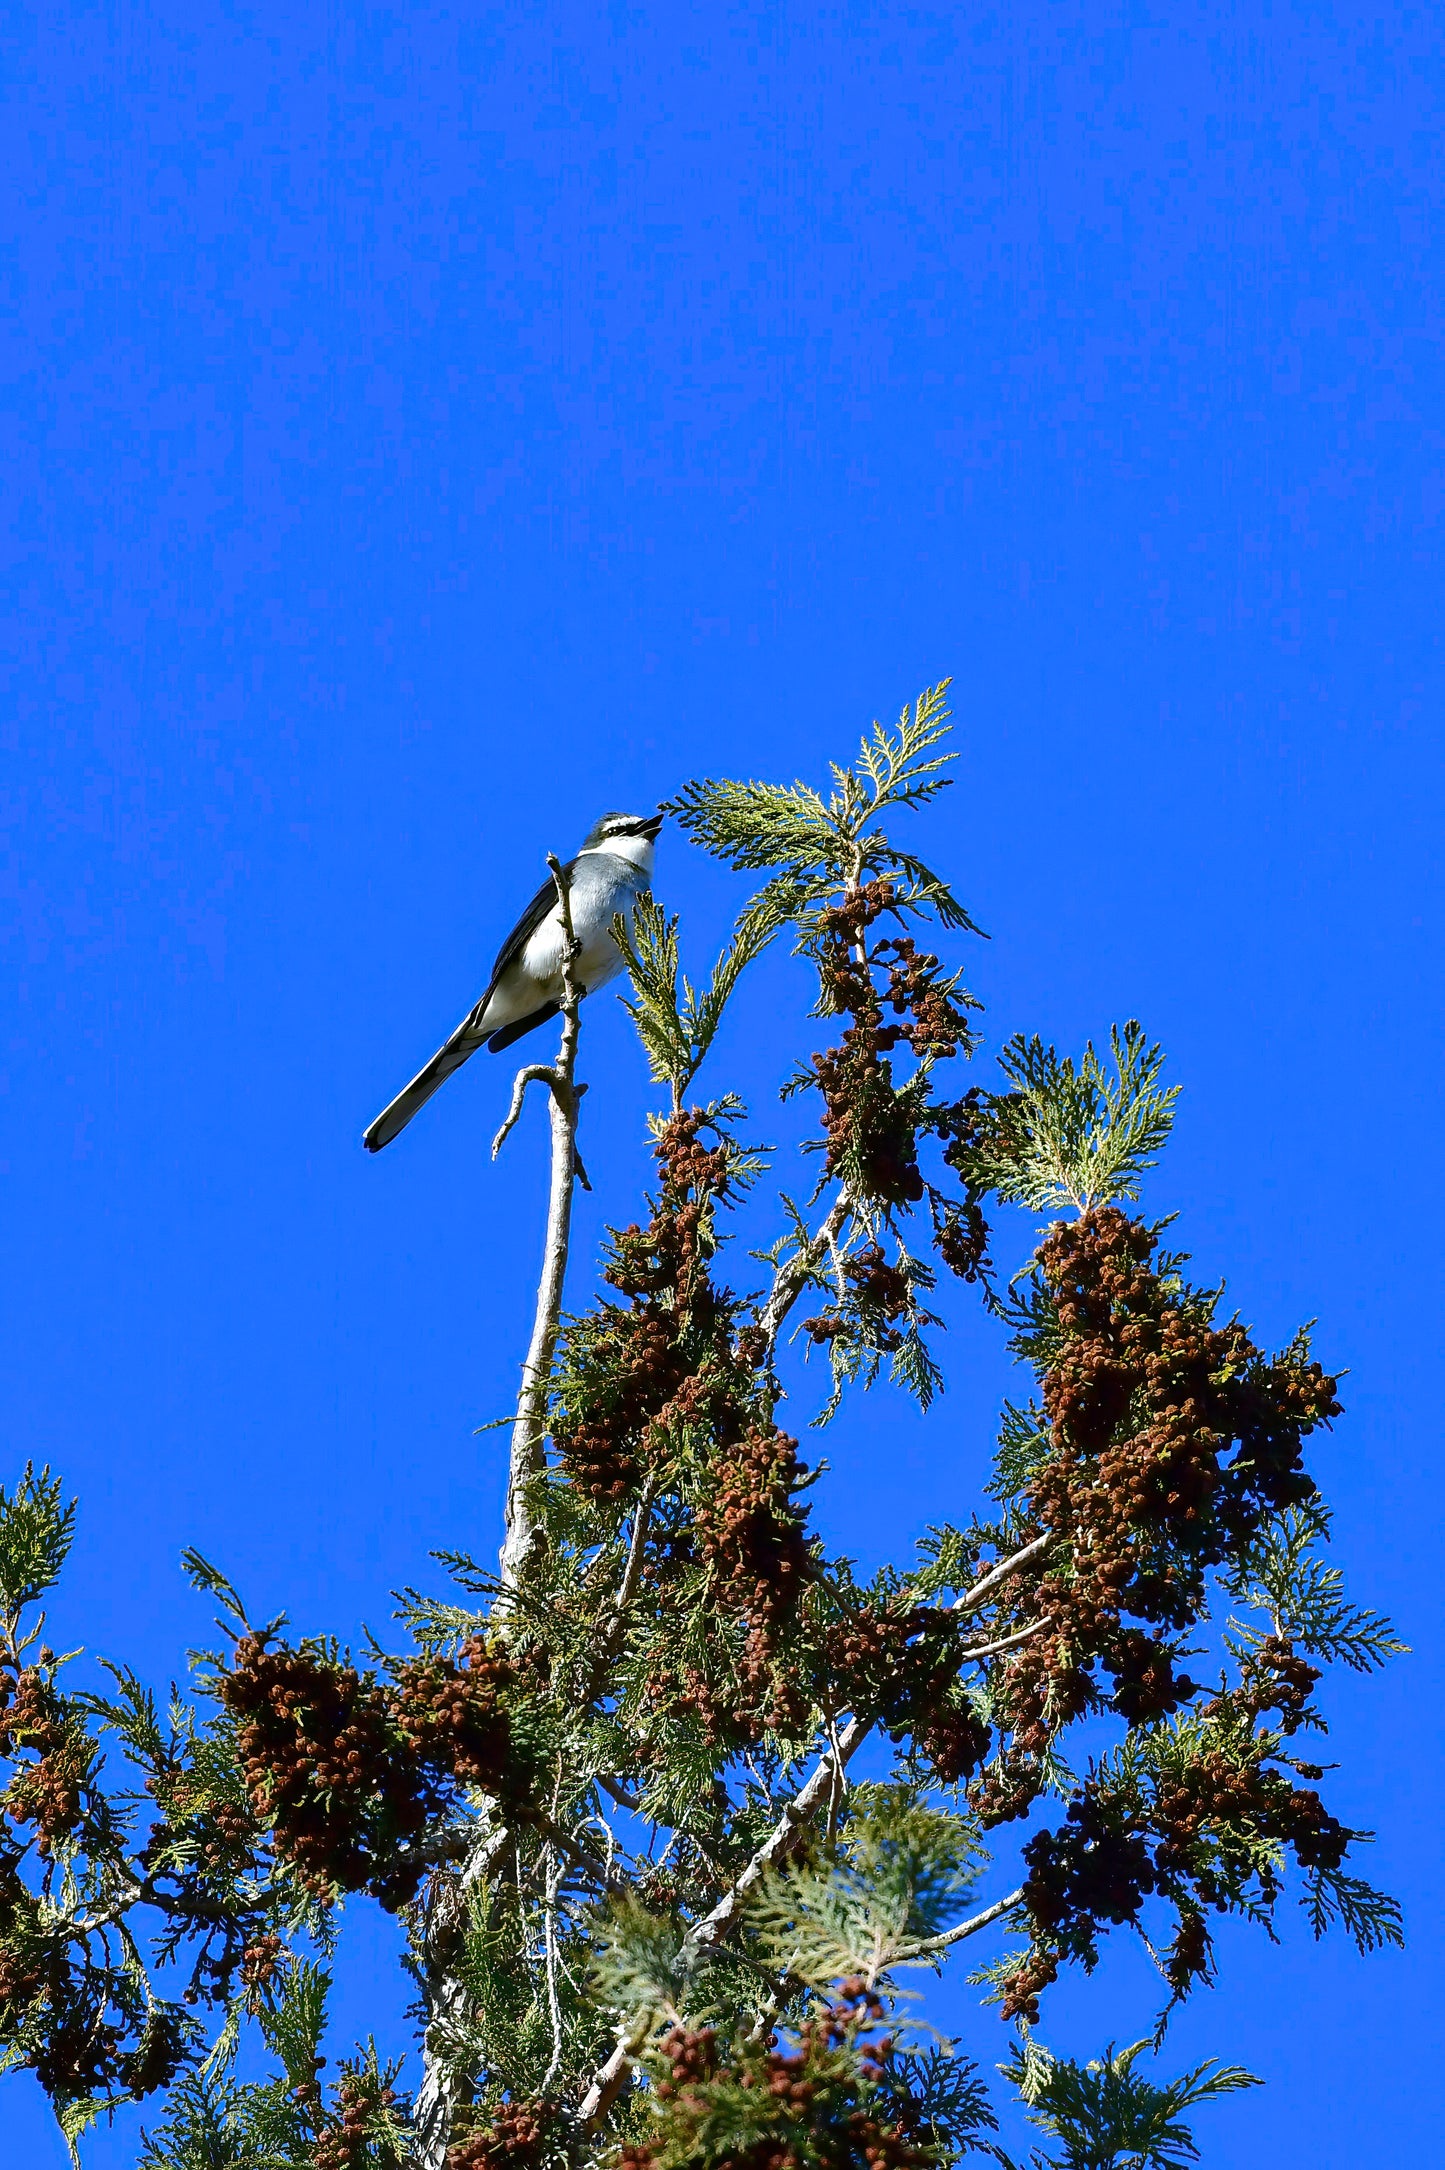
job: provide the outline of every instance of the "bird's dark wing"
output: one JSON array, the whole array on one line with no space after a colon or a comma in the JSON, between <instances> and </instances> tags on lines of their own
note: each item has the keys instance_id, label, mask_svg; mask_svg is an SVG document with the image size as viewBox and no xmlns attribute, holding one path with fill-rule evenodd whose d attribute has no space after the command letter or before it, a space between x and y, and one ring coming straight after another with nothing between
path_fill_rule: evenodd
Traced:
<instances>
[{"instance_id":1,"label":"bird's dark wing","mask_svg":"<svg viewBox=\"0 0 1445 2170\"><path fill-rule=\"evenodd\" d=\"M388 1106L364 1134L364 1142L370 1151L379 1151L399 1133L445 1080L483 1044L482 1020L491 997L502 975L519 959L528 940L556 905L556 884L549 876L525 909L498 953L487 988L466 1018L427 1065ZM550 1003L502 1030L486 1043L496 1052L557 1013L557 1006ZM563 871L570 877L577 863L574 858Z\"/></svg>"},{"instance_id":2,"label":"bird's dark wing","mask_svg":"<svg viewBox=\"0 0 1445 2170\"><path fill-rule=\"evenodd\" d=\"M493 966L488 994L511 964L519 958L527 942L557 904L556 884L549 874L520 917L499 951ZM564 866L564 874L569 878L573 875L576 863L575 859Z\"/></svg>"}]
</instances>

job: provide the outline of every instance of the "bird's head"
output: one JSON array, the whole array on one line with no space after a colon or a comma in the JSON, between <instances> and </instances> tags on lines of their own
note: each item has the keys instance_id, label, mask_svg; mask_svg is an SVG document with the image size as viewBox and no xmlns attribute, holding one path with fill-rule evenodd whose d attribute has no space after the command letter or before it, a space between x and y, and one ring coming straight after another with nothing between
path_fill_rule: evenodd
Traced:
<instances>
[{"instance_id":1,"label":"bird's head","mask_svg":"<svg viewBox=\"0 0 1445 2170\"><path fill-rule=\"evenodd\" d=\"M606 851L630 860L644 871L650 873L653 857L653 846L664 819L661 813L645 817L619 812L609 812L601 816L583 841L581 851Z\"/></svg>"}]
</instances>

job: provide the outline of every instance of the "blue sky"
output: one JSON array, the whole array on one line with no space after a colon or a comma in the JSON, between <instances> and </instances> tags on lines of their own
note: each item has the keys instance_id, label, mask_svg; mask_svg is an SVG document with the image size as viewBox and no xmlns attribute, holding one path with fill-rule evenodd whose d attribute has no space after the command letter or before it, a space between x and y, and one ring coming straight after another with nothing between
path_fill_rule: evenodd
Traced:
<instances>
[{"instance_id":1,"label":"blue sky","mask_svg":"<svg viewBox=\"0 0 1445 2170\"><path fill-rule=\"evenodd\" d=\"M1184 1089L1176 1139L1148 1197L1266 1340L1313 1316L1348 1411L1316 1455L1357 1597L1392 1611L1416 1652L1381 1681L1335 1683L1338 1811L1381 1834L1371 1872L1407 1901L1412 1948L1364 1962L1343 1945L1229 1935L1221 1981L1177 2026L1170 2053L1244 2061L1269 2087L1200 2114L1207 2170L1424 2160L1433 2106L1401 2047L1438 2029L1441 1757L1438 1209L1442 86L1445 46L1434 11L1403 6L549 7L188 5L56 6L11 23L5 69L3 746L5 1472L48 1458L82 1496L82 1528L54 1632L167 1680L208 1624L176 1565L187 1542L226 1565L257 1611L352 1635L445 1543L487 1552L497 1535L502 1450L474 1427L506 1409L524 1337L544 1161L537 1117L488 1165L508 1071L478 1060L378 1162L360 1151L361 1128L468 1006L546 848L568 848L602 806L650 805L698 771L812 777L925 682L953 673L959 779L925 834L991 940L966 946L992 1046L1022 1026L1072 1047L1132 1014L1165 1044ZM831 1540L874 1564L970 1497L1008 1368L967 1303L951 1307L950 1393L930 1427L886 1394L831 1433L818 1514ZM587 1021L589 1162L578 1292L604 1221L630 1218L643 1168L644 1067L610 998ZM798 968L772 959L740 1000L713 1074L748 1095L759 1135L787 1135L772 1092L808 1029ZM1156 1988L1123 1946L1045 2011L1044 2038L1087 2052L1147 2031ZM388 1929L360 1910L342 1986L340 2040L396 2025ZM668 834L657 883L704 961L740 891ZM64 2153L27 2079L4 2080L5 2164L60 2165ZM1005 2053L1001 2029L957 1997L944 2010L984 2062ZM90 2149L97 2166L134 2162L133 2122Z\"/></svg>"}]
</instances>

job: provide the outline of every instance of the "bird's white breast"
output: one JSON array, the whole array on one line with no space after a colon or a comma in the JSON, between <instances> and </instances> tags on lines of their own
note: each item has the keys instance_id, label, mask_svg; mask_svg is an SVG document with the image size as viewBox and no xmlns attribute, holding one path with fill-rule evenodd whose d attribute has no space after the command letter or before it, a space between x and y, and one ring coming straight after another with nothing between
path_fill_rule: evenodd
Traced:
<instances>
[{"instance_id":1,"label":"bird's white breast","mask_svg":"<svg viewBox=\"0 0 1445 2170\"><path fill-rule=\"evenodd\" d=\"M547 986L560 975L562 948L562 931L559 911L555 911L538 926L527 940L522 958L523 969L528 979Z\"/></svg>"},{"instance_id":2,"label":"bird's white breast","mask_svg":"<svg viewBox=\"0 0 1445 2170\"><path fill-rule=\"evenodd\" d=\"M596 848L580 855L573 874L571 905L573 925L580 944L576 976L589 992L616 976L624 962L610 931L614 917L621 912L629 916L640 887L637 876L649 872L653 849L647 839L621 839L628 849ZM555 907L527 940L521 964L528 981L546 990L553 999L561 989L562 935L560 913ZM635 855L639 850L647 853L647 865Z\"/></svg>"}]
</instances>

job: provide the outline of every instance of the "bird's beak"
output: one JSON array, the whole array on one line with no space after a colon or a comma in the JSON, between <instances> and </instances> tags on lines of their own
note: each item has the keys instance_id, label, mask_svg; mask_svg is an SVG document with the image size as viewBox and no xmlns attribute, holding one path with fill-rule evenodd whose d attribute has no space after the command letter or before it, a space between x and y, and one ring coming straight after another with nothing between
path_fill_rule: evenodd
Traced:
<instances>
[{"instance_id":1,"label":"bird's beak","mask_svg":"<svg viewBox=\"0 0 1445 2170\"><path fill-rule=\"evenodd\" d=\"M655 841L666 816L659 814L641 823L640 827L642 835L650 841Z\"/></svg>"}]
</instances>

